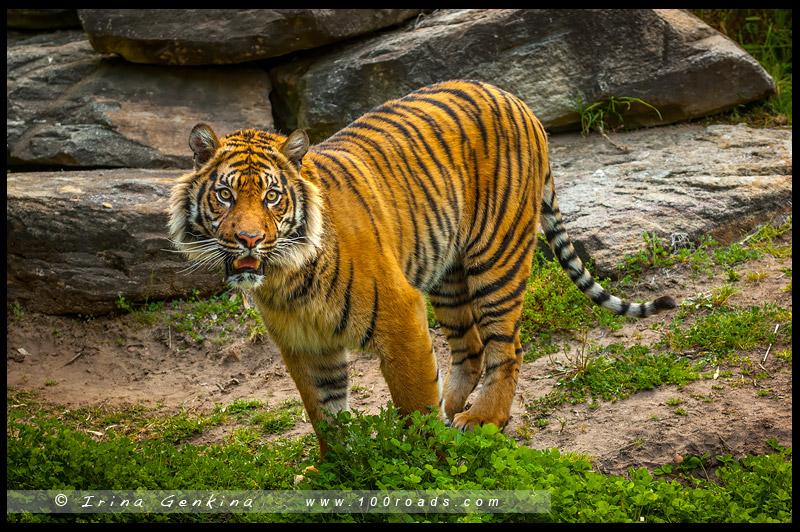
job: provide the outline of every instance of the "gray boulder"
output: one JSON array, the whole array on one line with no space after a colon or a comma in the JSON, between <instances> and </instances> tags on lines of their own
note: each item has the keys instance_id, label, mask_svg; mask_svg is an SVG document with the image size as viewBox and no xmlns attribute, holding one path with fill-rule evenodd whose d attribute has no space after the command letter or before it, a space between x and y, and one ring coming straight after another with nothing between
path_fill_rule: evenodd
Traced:
<instances>
[{"instance_id":1,"label":"gray boulder","mask_svg":"<svg viewBox=\"0 0 800 532\"><path fill-rule=\"evenodd\" d=\"M14 166L24 165L78 167L191 168L191 161L187 144L188 134L194 124L204 121L221 131L230 131L244 126L269 128L273 125L269 95L271 87L267 74L263 70L251 67L203 68L179 69L147 65L134 65L120 60L104 59L94 51L83 33L78 31L63 31L16 41L7 46L7 163Z\"/></svg>"},{"instance_id":2,"label":"gray boulder","mask_svg":"<svg viewBox=\"0 0 800 532\"><path fill-rule=\"evenodd\" d=\"M417 9L248 9L157 10L103 9L79 10L79 16L94 48L101 53L117 53L130 62L166 65L200 65L241 63L284 55L294 51L318 47L397 24L422 11Z\"/></svg>"},{"instance_id":3,"label":"gray boulder","mask_svg":"<svg viewBox=\"0 0 800 532\"><path fill-rule=\"evenodd\" d=\"M434 82L457 78L471 78L489 81L524 99L549 130L573 128L581 122L575 109L578 96L586 104L624 96L639 98L660 110L663 123L652 109L636 104L625 116L626 127L670 123L713 113L774 94L775 84L762 67L739 46L689 13L681 10L550 10L506 9L502 10L443 10L409 23L399 29L333 47L330 51L311 53L270 70L276 94L276 119L287 129L306 127L315 141L323 140L378 104Z\"/></svg>"},{"instance_id":4,"label":"gray boulder","mask_svg":"<svg viewBox=\"0 0 800 532\"><path fill-rule=\"evenodd\" d=\"M642 234L648 232L670 244L672 235L685 237L695 242L703 235L710 235L722 243L738 242L748 230L791 207L792 189L792 130L756 129L745 126L715 125L704 127L697 125L680 125L639 130L613 136L613 141L629 150L624 153L597 134L584 139L578 134L556 135L551 140L550 157L561 211L578 253L584 260L594 256L597 274L615 278L618 266L626 254L637 254L646 247Z\"/></svg>"},{"instance_id":5,"label":"gray boulder","mask_svg":"<svg viewBox=\"0 0 800 532\"><path fill-rule=\"evenodd\" d=\"M22 173L7 175L7 301L18 302L25 308L50 314L99 314L114 311L120 295L131 301L157 301L175 297L190 297L194 288L206 294L223 289L221 274L202 270L188 274L179 272L189 265L182 256L164 250L172 249L166 230L169 195L172 184L181 171L120 170Z\"/></svg>"}]
</instances>

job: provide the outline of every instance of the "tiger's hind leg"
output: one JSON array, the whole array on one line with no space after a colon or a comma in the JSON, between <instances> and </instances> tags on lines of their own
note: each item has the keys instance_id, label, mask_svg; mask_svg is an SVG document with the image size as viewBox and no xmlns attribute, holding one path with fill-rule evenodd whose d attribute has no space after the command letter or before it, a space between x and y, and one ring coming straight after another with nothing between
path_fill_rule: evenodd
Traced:
<instances>
[{"instance_id":1,"label":"tiger's hind leg","mask_svg":"<svg viewBox=\"0 0 800 532\"><path fill-rule=\"evenodd\" d=\"M507 424L522 362L523 353L519 337L519 329L523 298L533 257L533 244L529 239L525 245L508 249L496 264L489 268L479 266L467 267L465 271L480 341L484 351L484 381L478 396L468 410L453 416L452 425L460 429L491 423L501 428Z\"/></svg>"},{"instance_id":2,"label":"tiger's hind leg","mask_svg":"<svg viewBox=\"0 0 800 532\"><path fill-rule=\"evenodd\" d=\"M439 285L428 293L429 298L440 327L448 342L451 352L451 367L444 385L444 407L447 418L451 420L464 409L468 397L478 383L482 370L484 354L484 346L480 339L466 282L462 269L459 267L446 274Z\"/></svg>"}]
</instances>

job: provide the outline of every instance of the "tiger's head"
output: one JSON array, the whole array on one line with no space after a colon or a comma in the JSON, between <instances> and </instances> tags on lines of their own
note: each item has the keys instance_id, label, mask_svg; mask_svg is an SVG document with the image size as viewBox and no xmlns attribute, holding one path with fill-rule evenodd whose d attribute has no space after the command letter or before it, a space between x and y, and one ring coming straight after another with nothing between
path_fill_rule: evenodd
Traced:
<instances>
[{"instance_id":1,"label":"tiger's head","mask_svg":"<svg viewBox=\"0 0 800 532\"><path fill-rule=\"evenodd\" d=\"M172 243L195 263L191 268L224 266L226 281L234 287L252 289L260 285L271 268L298 269L314 256L321 245L322 229L322 200L315 182L313 164L304 164L303 159L309 148L309 138L303 130L297 130L287 137L277 133L253 129L241 130L219 139L207 124L198 124L190 131L189 144L194 154L194 171L181 177L172 190L169 227Z\"/></svg>"}]
</instances>

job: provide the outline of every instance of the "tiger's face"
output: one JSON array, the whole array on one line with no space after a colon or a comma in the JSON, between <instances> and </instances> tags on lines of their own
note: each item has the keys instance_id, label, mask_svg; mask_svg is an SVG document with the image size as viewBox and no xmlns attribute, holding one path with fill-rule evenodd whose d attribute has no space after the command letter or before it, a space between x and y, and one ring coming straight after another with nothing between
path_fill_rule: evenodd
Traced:
<instances>
[{"instance_id":1,"label":"tiger's face","mask_svg":"<svg viewBox=\"0 0 800 532\"><path fill-rule=\"evenodd\" d=\"M224 266L225 280L232 286L247 289L258 288L271 268L298 268L311 258L320 245L321 223L319 191L313 183L313 174L303 169L302 160L308 149L308 138L304 131L298 130L288 137L260 130L241 130L225 137L220 141L208 125L197 124L190 135L189 143L194 153L195 171L183 177L172 193L170 230L173 241L195 263L191 268Z\"/></svg>"}]
</instances>

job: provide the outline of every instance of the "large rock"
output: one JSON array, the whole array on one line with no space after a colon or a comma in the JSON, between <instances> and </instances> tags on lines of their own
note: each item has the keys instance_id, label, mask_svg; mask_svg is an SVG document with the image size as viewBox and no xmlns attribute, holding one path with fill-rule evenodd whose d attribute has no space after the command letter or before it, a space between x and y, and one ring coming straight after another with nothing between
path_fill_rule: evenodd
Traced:
<instances>
[{"instance_id":1,"label":"large rock","mask_svg":"<svg viewBox=\"0 0 800 532\"><path fill-rule=\"evenodd\" d=\"M618 265L626 254L636 254L646 247L642 233L647 232L670 243L673 235L697 242L702 235L710 235L724 244L740 240L746 232L792 206L792 131L724 125L701 126L681 125L639 130L626 134L614 135L613 140L630 151L623 152L596 134L584 139L577 134L559 135L552 138L550 156L561 211L578 253L584 259L594 257L598 275L616 277Z\"/></svg>"},{"instance_id":2,"label":"large rock","mask_svg":"<svg viewBox=\"0 0 800 532\"><path fill-rule=\"evenodd\" d=\"M131 64L121 60L105 60L92 49L85 35L79 31L63 31L16 41L7 46L7 163L14 166L108 167L191 168L188 134L196 123L204 121L221 131L229 131L243 127L271 127L273 123L269 96L270 82L264 70L250 67L198 68L177 69L157 66Z\"/></svg>"},{"instance_id":3,"label":"large rock","mask_svg":"<svg viewBox=\"0 0 800 532\"><path fill-rule=\"evenodd\" d=\"M202 270L189 274L179 273L189 265L181 255L164 250L172 248L166 233L170 188L181 171L126 170L113 170L9 174L7 181L7 300L19 302L25 308L51 314L81 313L98 314L114 311L120 295L131 301L158 301L170 297L190 297L194 288L206 294L223 288L221 275Z\"/></svg>"},{"instance_id":4,"label":"large rock","mask_svg":"<svg viewBox=\"0 0 800 532\"><path fill-rule=\"evenodd\" d=\"M101 53L117 53L131 62L168 65L200 65L240 63L284 55L294 51L314 48L397 24L422 11L418 9L247 9L158 10L154 15L153 10L109 9L79 10L79 16L94 48Z\"/></svg>"},{"instance_id":5,"label":"large rock","mask_svg":"<svg viewBox=\"0 0 800 532\"><path fill-rule=\"evenodd\" d=\"M560 206L570 234L583 259L593 256L600 275L613 275L626 253L637 253L646 246L641 233L650 232L663 239L680 232L693 239L709 233L725 243L742 237L738 229L747 228L792 205L792 130L762 130L739 126L682 126L648 129L614 137L630 151L623 153L596 134L585 139L576 134L557 136L551 142L551 158ZM169 188L180 172L130 170L16 174L7 176L7 301L20 301L25 308L54 313L100 313L112 309L120 294L130 300L158 300L170 297L186 297L194 287L206 291L220 288L218 275L201 271L187 275L178 273L189 265L182 256L162 250L170 248L166 226Z\"/></svg>"},{"instance_id":6,"label":"large rock","mask_svg":"<svg viewBox=\"0 0 800 532\"><path fill-rule=\"evenodd\" d=\"M276 67L270 72L277 95L275 115L285 128L306 127L315 141L324 139L376 105L434 82L457 78L472 78L492 82L525 100L549 130L574 127L581 122L575 108L579 96L585 105L610 98L627 96L639 98L661 110L663 121L648 107L636 104L624 118L627 126L669 123L708 114L771 95L775 90L774 83L764 69L739 46L689 13L678 10L549 10L508 9L504 10L443 10L394 31L336 46L328 53L316 52Z\"/></svg>"}]
</instances>

